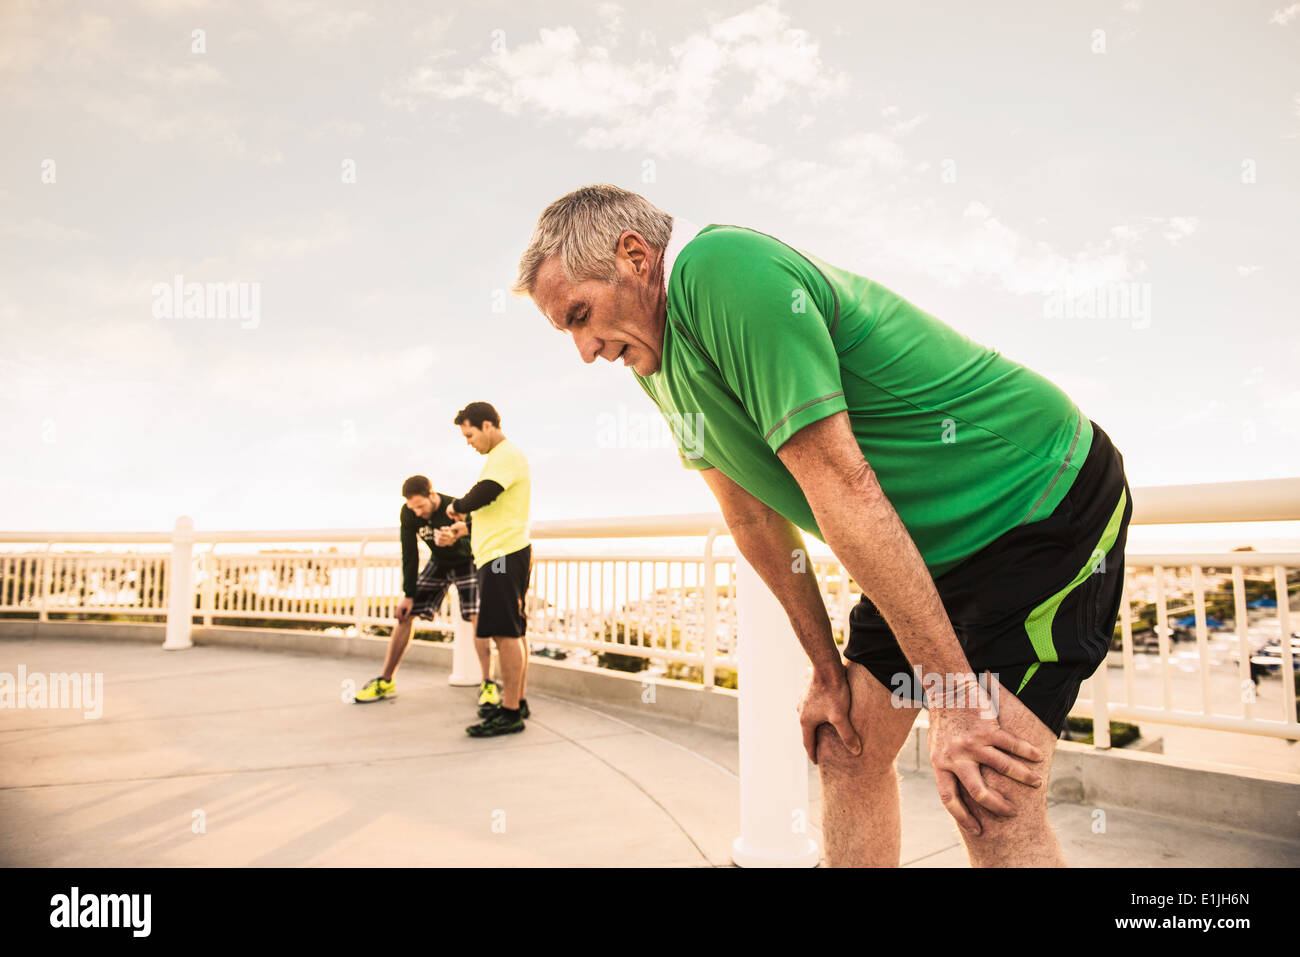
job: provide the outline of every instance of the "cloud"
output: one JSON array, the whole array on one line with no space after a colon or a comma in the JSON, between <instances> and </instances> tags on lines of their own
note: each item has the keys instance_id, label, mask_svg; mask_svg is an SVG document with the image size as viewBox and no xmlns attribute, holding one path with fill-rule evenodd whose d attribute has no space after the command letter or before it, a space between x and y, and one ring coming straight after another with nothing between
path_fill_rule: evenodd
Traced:
<instances>
[{"instance_id":1,"label":"cloud","mask_svg":"<svg viewBox=\"0 0 1300 957\"><path fill-rule=\"evenodd\" d=\"M799 130L808 123L806 106L847 92L846 78L823 63L817 43L774 3L768 1L684 37L658 55L618 50L618 18L607 17L601 43L568 26L540 29L537 39L512 48L509 44L465 67L452 66L450 53L436 52L384 94L390 105L418 109L429 102L478 101L510 115L531 114L552 123L577 125L573 139L587 148L639 150L653 156L681 156L718 171L753 174L751 190L755 197L833 234L848 269L864 261L917 271L948 285L989 281L1017 293L1047 292L1063 283L1122 280L1147 269L1139 250L1146 234L1158 224L1175 244L1197 228L1192 217L1124 224L1070 256L1022 234L987 206L976 202L955 213L936 201L929 159L909 157L903 140L929 119L926 112L905 113L897 102L880 107L881 128L864 127L837 140L821 141L812 158L798 155L803 140L750 134L750 120L761 115ZM820 111L834 114L840 105L834 99Z\"/></svg>"},{"instance_id":2,"label":"cloud","mask_svg":"<svg viewBox=\"0 0 1300 957\"><path fill-rule=\"evenodd\" d=\"M233 155L241 157L253 155L243 133L244 120L236 113L210 109L195 110L192 102L182 109L175 101L167 102L171 88L164 83L150 83L149 88L130 91L112 92L106 89L94 89L85 95L82 105L85 111L103 124L127 133L146 143L155 144L190 140L216 146ZM157 90L168 91L159 96Z\"/></svg>"},{"instance_id":3,"label":"cloud","mask_svg":"<svg viewBox=\"0 0 1300 957\"><path fill-rule=\"evenodd\" d=\"M336 118L321 125L314 130L314 135L321 136L332 136L349 139L355 139L365 134L365 126L362 122L345 120Z\"/></svg>"},{"instance_id":4,"label":"cloud","mask_svg":"<svg viewBox=\"0 0 1300 957\"><path fill-rule=\"evenodd\" d=\"M343 346L298 350L290 363L278 352L248 350L224 356L205 374L205 383L215 394L261 403L267 395L311 395L314 407L349 408L373 404L376 394L375 383L427 382L432 380L439 353L432 345L403 345L399 348L379 352Z\"/></svg>"},{"instance_id":5,"label":"cloud","mask_svg":"<svg viewBox=\"0 0 1300 957\"><path fill-rule=\"evenodd\" d=\"M113 21L107 16L91 13L64 17L51 15L45 5L31 0L5 0L0 6L0 72L30 73L41 72L58 74L83 71L95 67L113 47Z\"/></svg>"},{"instance_id":6,"label":"cloud","mask_svg":"<svg viewBox=\"0 0 1300 957\"><path fill-rule=\"evenodd\" d=\"M347 10L334 9L333 5L315 0L274 0L260 7L294 39L314 44L335 43L349 39L356 33L374 22L374 17L369 11L360 8Z\"/></svg>"},{"instance_id":7,"label":"cloud","mask_svg":"<svg viewBox=\"0 0 1300 957\"><path fill-rule=\"evenodd\" d=\"M1269 20L1270 24L1285 25L1300 15L1300 3L1296 3L1284 8L1280 8L1274 11Z\"/></svg>"},{"instance_id":8,"label":"cloud","mask_svg":"<svg viewBox=\"0 0 1300 957\"><path fill-rule=\"evenodd\" d=\"M331 212L323 215L317 223L307 225L293 232L285 234L252 234L241 237L237 244L240 256L258 264L273 260L300 260L316 252L345 244L351 240L352 232L345 218L340 214Z\"/></svg>"},{"instance_id":9,"label":"cloud","mask_svg":"<svg viewBox=\"0 0 1300 957\"><path fill-rule=\"evenodd\" d=\"M1172 245L1178 245L1183 238L1192 234L1197 229L1199 222L1198 217L1179 217L1175 216L1165 221L1167 227L1162 234Z\"/></svg>"},{"instance_id":10,"label":"cloud","mask_svg":"<svg viewBox=\"0 0 1300 957\"><path fill-rule=\"evenodd\" d=\"M908 120L892 123L888 128L890 135L896 137L906 137L929 118L929 114L920 114Z\"/></svg>"},{"instance_id":11,"label":"cloud","mask_svg":"<svg viewBox=\"0 0 1300 957\"><path fill-rule=\"evenodd\" d=\"M662 156L689 156L707 163L754 170L774 160L773 148L737 128L732 121L766 114L782 105L806 99L814 102L844 87L844 75L828 69L806 31L794 28L776 3L770 1L685 37L658 60L615 55L622 24L616 16L606 16L601 41L586 41L573 26L540 29L537 40L514 47L507 45L460 70L445 66L449 53L437 51L403 80L383 91L387 104L415 109L430 101L477 100L513 116L526 113L589 124L576 141L592 149L635 149Z\"/></svg>"},{"instance_id":12,"label":"cloud","mask_svg":"<svg viewBox=\"0 0 1300 957\"><path fill-rule=\"evenodd\" d=\"M22 223L11 223L0 226L0 236L12 237L17 239L30 240L58 245L72 245L86 242L94 238L93 234L79 228L66 226L40 218L34 218Z\"/></svg>"},{"instance_id":13,"label":"cloud","mask_svg":"<svg viewBox=\"0 0 1300 957\"><path fill-rule=\"evenodd\" d=\"M202 60L197 60L190 65L161 70L153 66L148 66L142 69L132 71L131 75L138 80L152 84L181 85L199 85L224 84L226 80L219 70Z\"/></svg>"},{"instance_id":14,"label":"cloud","mask_svg":"<svg viewBox=\"0 0 1300 957\"><path fill-rule=\"evenodd\" d=\"M209 0L137 0L137 4L141 9L154 14L173 14L178 12L205 9L210 5Z\"/></svg>"},{"instance_id":15,"label":"cloud","mask_svg":"<svg viewBox=\"0 0 1300 957\"><path fill-rule=\"evenodd\" d=\"M859 161L865 160L869 165L878 165L885 170L898 170L906 165L905 154L899 145L888 137L878 133L867 132L852 135L842 139L834 147L838 154Z\"/></svg>"},{"instance_id":16,"label":"cloud","mask_svg":"<svg viewBox=\"0 0 1300 957\"><path fill-rule=\"evenodd\" d=\"M399 86L386 92L389 102L415 107L425 99L444 100L475 99L514 115L528 108L548 116L583 119L612 117L630 107L649 105L654 89L663 82L659 71L647 62L626 65L613 59L609 47L584 45L577 31L571 27L541 29L538 41L512 49L508 46L461 71L447 72L436 62L450 55L446 50L434 54Z\"/></svg>"},{"instance_id":17,"label":"cloud","mask_svg":"<svg viewBox=\"0 0 1300 957\"><path fill-rule=\"evenodd\" d=\"M1129 280L1148 269L1142 250L1155 231L1175 245L1198 228L1197 217L1147 217L1116 225L1072 253L1059 250L1003 220L989 204L970 200L955 213L936 197L932 175L918 180L919 166L906 170L906 155L898 144L857 134L838 141L831 154L840 160L779 159L753 187L757 198L783 211L792 221L809 222L838 245L832 264L848 269L901 270L918 273L947 286L957 287L976 282L995 285L1015 294L1045 294L1070 283L1078 285Z\"/></svg>"},{"instance_id":18,"label":"cloud","mask_svg":"<svg viewBox=\"0 0 1300 957\"><path fill-rule=\"evenodd\" d=\"M544 122L572 127L572 140L587 148L637 150L652 156L678 156L726 174L750 174L752 196L814 226L839 247L845 268L868 262L918 272L950 286L985 281L1019 294L1043 293L1066 283L1120 281L1147 270L1140 250L1154 228L1175 246L1198 228L1196 217L1149 218L1120 225L1069 254L1027 235L983 202L954 207L936 186L931 157L909 155L906 140L930 115L888 100L880 105L880 126L862 123L850 135L821 139L808 156L805 137L780 137L753 132L757 116L797 131L810 125L808 104L820 103L816 116L857 109L845 76L823 62L817 42L774 2L765 2L683 37L663 51L619 49L620 20L608 10L598 40L569 25L540 29L536 39L516 46L506 45L468 65L456 66L452 53L437 51L384 93L388 104L416 110L431 102L475 101L512 115L530 115Z\"/></svg>"}]
</instances>

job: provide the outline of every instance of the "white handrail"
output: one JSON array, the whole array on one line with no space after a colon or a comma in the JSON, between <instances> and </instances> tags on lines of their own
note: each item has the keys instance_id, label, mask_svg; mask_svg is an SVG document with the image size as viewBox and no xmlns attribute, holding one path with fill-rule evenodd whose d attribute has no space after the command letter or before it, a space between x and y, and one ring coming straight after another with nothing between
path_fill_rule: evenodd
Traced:
<instances>
[{"instance_id":1,"label":"white handrail","mask_svg":"<svg viewBox=\"0 0 1300 957\"><path fill-rule=\"evenodd\" d=\"M1300 520L1300 477L1186 485L1133 488L1133 525L1172 524L1199 524ZM705 537L712 527L726 527L720 513L703 513L584 519L579 518L536 521L530 528L534 538ZM195 542L335 542L389 539L398 540L398 527L325 530L216 530L195 532ZM171 543L172 532L36 531L0 530L0 543ZM1271 565L1272 557L1258 560Z\"/></svg>"}]
</instances>

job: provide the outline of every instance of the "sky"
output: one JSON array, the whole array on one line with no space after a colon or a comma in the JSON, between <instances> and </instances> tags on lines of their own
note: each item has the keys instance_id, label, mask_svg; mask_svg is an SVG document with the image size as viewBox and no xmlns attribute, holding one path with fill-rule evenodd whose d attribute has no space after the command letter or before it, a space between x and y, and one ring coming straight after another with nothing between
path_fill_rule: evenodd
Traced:
<instances>
[{"instance_id":1,"label":"sky","mask_svg":"<svg viewBox=\"0 0 1300 957\"><path fill-rule=\"evenodd\" d=\"M395 525L403 477L420 472L450 495L466 492L483 465L452 422L468 401L489 400L533 467L533 520L714 511L705 483L680 466L657 412L623 366L582 363L571 341L507 288L536 219L547 203L586 183L614 182L693 222L749 225L885 285L955 328L1054 381L1114 439L1133 487L1300 476L1300 337L1294 330L1300 291L1300 2L877 3L439 4L276 0L255 4L136 0L107 5L3 0L0 16L0 529L158 530L189 514L200 528L339 528ZM236 283L245 312L188 315L168 289ZM1062 305L1132 292L1131 312L1088 317ZM1300 544L1300 522L1270 528Z\"/></svg>"}]
</instances>

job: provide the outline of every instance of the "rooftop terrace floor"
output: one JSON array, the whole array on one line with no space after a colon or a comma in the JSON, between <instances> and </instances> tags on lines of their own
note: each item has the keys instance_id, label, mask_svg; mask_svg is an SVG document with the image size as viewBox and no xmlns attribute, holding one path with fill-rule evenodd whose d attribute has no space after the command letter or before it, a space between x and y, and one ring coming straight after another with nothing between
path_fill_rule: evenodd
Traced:
<instances>
[{"instance_id":1,"label":"rooftop terrace floor","mask_svg":"<svg viewBox=\"0 0 1300 957\"><path fill-rule=\"evenodd\" d=\"M727 866L739 827L737 737L672 719L529 694L533 716L522 734L476 741L463 732L474 719L475 688L449 687L446 672L410 665L397 672L398 698L363 706L343 703L345 680L359 687L374 674L374 662L208 646L172 653L141 643L45 639L0 641L0 672L103 672L103 716L92 720L73 710L0 710L0 866ZM1093 807L1053 802L1050 816L1071 866L1298 866L1300 844L1119 808L1107 809L1105 833L1093 833ZM929 772L903 773L902 860L906 866L969 866L955 826L938 800ZM819 782L810 765L810 817L819 822Z\"/></svg>"}]
</instances>

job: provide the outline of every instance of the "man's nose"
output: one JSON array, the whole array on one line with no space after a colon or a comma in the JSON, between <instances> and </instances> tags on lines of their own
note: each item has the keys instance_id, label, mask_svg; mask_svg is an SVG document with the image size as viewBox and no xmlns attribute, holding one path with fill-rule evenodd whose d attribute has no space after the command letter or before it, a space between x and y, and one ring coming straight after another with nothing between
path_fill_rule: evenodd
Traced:
<instances>
[{"instance_id":1,"label":"man's nose","mask_svg":"<svg viewBox=\"0 0 1300 957\"><path fill-rule=\"evenodd\" d=\"M597 338L584 332L580 332L574 335L574 342L584 362L590 364L595 361L603 347L603 342Z\"/></svg>"}]
</instances>

